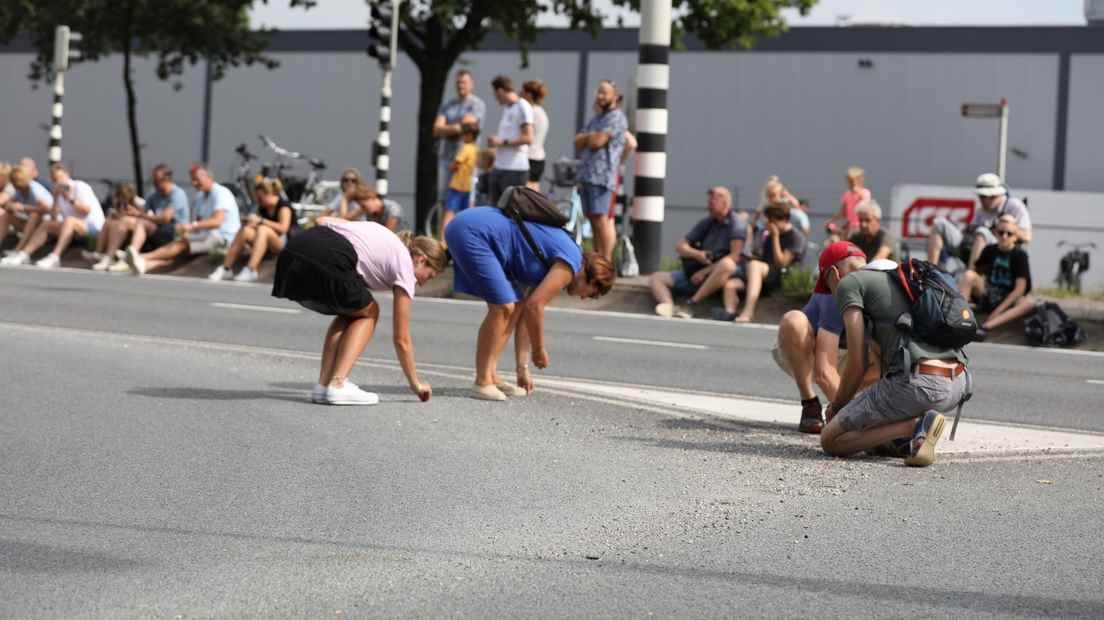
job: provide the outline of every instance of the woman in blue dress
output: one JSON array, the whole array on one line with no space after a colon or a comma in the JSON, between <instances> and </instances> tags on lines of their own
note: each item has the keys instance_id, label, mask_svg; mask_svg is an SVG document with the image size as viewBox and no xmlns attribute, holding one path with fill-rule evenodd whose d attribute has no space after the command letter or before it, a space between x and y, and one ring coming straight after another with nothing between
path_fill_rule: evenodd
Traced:
<instances>
[{"instance_id":1,"label":"woman in blue dress","mask_svg":"<svg viewBox=\"0 0 1104 620\"><path fill-rule=\"evenodd\" d=\"M488 303L488 311L479 331L476 354L476 375L471 394L476 399L503 401L507 395L522 396L533 390L533 381L528 365L529 358L538 369L547 367L549 359L544 340L544 307L563 290L584 299L601 297L610 291L617 276L610 261L592 251L584 254L564 229L530 222L524 225L551 266L546 266L529 245L517 223L496 207L470 208L458 214L445 231L445 238L452 256L455 274L454 291L479 297ZM497 375L497 362L511 334L515 335L517 366L517 386L506 383Z\"/></svg>"}]
</instances>

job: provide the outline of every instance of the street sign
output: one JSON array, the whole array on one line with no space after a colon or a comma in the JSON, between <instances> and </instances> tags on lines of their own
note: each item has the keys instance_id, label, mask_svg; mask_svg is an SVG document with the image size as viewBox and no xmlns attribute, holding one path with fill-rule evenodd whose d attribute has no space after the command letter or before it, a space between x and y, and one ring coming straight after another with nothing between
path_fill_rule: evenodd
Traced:
<instances>
[{"instance_id":1,"label":"street sign","mask_svg":"<svg viewBox=\"0 0 1104 620\"><path fill-rule=\"evenodd\" d=\"M972 103L963 103L961 107L961 116L968 118L1000 118L1002 111L1002 104Z\"/></svg>"}]
</instances>

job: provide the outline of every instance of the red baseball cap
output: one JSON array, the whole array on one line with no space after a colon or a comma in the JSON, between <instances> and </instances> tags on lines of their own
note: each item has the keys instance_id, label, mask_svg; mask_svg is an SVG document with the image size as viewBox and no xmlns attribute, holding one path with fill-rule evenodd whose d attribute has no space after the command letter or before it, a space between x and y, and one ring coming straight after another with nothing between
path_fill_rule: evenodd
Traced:
<instances>
[{"instance_id":1,"label":"red baseball cap","mask_svg":"<svg viewBox=\"0 0 1104 620\"><path fill-rule=\"evenodd\" d=\"M826 276L830 267L843 260L850 257L856 257L867 258L864 252L856 245L848 241L837 241L824 249L820 255L819 260L819 276L814 291L816 293L830 294L831 292L826 283Z\"/></svg>"}]
</instances>

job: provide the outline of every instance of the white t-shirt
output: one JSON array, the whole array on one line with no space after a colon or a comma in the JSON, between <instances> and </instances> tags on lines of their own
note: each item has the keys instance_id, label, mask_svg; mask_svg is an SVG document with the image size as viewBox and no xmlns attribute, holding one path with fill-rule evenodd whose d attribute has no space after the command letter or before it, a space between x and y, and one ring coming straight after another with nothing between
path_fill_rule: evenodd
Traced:
<instances>
[{"instance_id":1,"label":"white t-shirt","mask_svg":"<svg viewBox=\"0 0 1104 620\"><path fill-rule=\"evenodd\" d=\"M102 229L105 219L101 205L90 185L85 182L77 180L71 180L72 187L71 194L75 197L75 201L90 207L90 212L86 215L80 214L69 200L66 194L59 191L56 198L57 206L64 217L73 217L83 220L88 228L97 231Z\"/></svg>"},{"instance_id":2,"label":"white t-shirt","mask_svg":"<svg viewBox=\"0 0 1104 620\"><path fill-rule=\"evenodd\" d=\"M331 221L324 224L348 240L355 250L357 257L356 269L370 290L379 291L390 291L397 286L404 290L413 300L417 283L410 252L398 237L386 227L374 222Z\"/></svg>"},{"instance_id":3,"label":"white t-shirt","mask_svg":"<svg viewBox=\"0 0 1104 620\"><path fill-rule=\"evenodd\" d=\"M546 159L545 146L546 137L549 129L549 119L546 110L541 106L533 106L534 116L534 137L533 142L529 147L528 160L542 161Z\"/></svg>"},{"instance_id":4,"label":"white t-shirt","mask_svg":"<svg viewBox=\"0 0 1104 620\"><path fill-rule=\"evenodd\" d=\"M516 102L504 108L498 129L497 136L505 141L516 140L522 135L522 125L534 123L534 115L533 108L527 100L520 97ZM528 145L514 146L497 146L494 168L502 170L529 171L529 150Z\"/></svg>"}]
</instances>

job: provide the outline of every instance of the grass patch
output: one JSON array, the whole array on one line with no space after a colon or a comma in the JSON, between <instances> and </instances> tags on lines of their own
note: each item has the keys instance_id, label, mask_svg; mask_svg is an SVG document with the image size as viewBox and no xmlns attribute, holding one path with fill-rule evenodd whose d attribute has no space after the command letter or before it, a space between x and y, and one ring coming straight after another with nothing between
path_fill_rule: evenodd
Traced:
<instances>
[{"instance_id":1,"label":"grass patch","mask_svg":"<svg viewBox=\"0 0 1104 620\"><path fill-rule=\"evenodd\" d=\"M1044 289L1036 289L1032 292L1038 296L1056 299L1082 299L1096 301L1104 301L1104 292L1087 293L1083 292L1079 294L1069 289L1063 288L1048 288Z\"/></svg>"},{"instance_id":2,"label":"grass patch","mask_svg":"<svg viewBox=\"0 0 1104 620\"><path fill-rule=\"evenodd\" d=\"M792 267L782 276L781 288L783 293L789 295L807 295L811 294L815 286L816 280L813 270L803 267Z\"/></svg>"},{"instance_id":3,"label":"grass patch","mask_svg":"<svg viewBox=\"0 0 1104 620\"><path fill-rule=\"evenodd\" d=\"M682 269L682 264L680 259L673 257L665 256L661 258L659 267L660 271L678 271Z\"/></svg>"}]
</instances>

